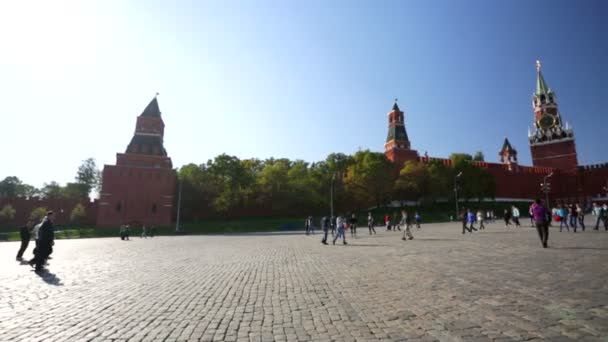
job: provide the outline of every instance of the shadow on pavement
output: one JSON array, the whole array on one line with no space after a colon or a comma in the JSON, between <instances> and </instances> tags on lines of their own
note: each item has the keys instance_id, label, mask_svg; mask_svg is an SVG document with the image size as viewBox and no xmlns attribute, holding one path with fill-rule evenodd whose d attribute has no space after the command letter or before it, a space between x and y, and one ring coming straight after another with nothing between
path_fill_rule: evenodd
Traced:
<instances>
[{"instance_id":1,"label":"shadow on pavement","mask_svg":"<svg viewBox=\"0 0 608 342\"><path fill-rule=\"evenodd\" d=\"M437 238L416 238L413 240L424 241L461 241L463 240L455 239Z\"/></svg>"},{"instance_id":2,"label":"shadow on pavement","mask_svg":"<svg viewBox=\"0 0 608 342\"><path fill-rule=\"evenodd\" d=\"M372 244L355 244L348 242L350 243L346 246L359 247L390 247L390 245ZM335 244L338 245L338 243ZM340 244L341 246L341 243Z\"/></svg>"},{"instance_id":3,"label":"shadow on pavement","mask_svg":"<svg viewBox=\"0 0 608 342\"><path fill-rule=\"evenodd\" d=\"M50 285L61 286L63 286L62 282L61 284L61 279L59 278L54 274L46 270L43 271L34 273L36 274L45 282Z\"/></svg>"},{"instance_id":4,"label":"shadow on pavement","mask_svg":"<svg viewBox=\"0 0 608 342\"><path fill-rule=\"evenodd\" d=\"M554 247L551 249L557 249L574 250L608 250L608 248L594 247Z\"/></svg>"}]
</instances>

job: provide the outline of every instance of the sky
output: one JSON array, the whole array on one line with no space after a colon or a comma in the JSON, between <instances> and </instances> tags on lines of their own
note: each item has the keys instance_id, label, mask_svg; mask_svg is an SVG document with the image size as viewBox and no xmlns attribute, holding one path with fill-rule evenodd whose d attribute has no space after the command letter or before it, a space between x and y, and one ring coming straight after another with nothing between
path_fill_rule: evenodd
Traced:
<instances>
[{"instance_id":1,"label":"sky","mask_svg":"<svg viewBox=\"0 0 608 342\"><path fill-rule=\"evenodd\" d=\"M316 1L219 1L68 1L51 1L0 1L0 144L3 148L0 179L13 175L37 187L54 180L63 184L73 180L81 161L92 156L100 166L115 163L116 153L124 152L133 134L136 119L156 93L165 125L165 146L176 167L190 163L200 164L223 153L243 158L287 158L318 162L334 151L350 154L362 149L382 152L387 133L387 115L396 97L404 116L412 148L435 157L447 157L454 152L484 152L487 161L498 161L498 152L506 135L518 151L521 165L532 164L526 134L533 121L531 97L536 81L535 60L541 59L544 78L556 94L562 116L574 128L579 164L607 163L606 141L608 86L608 1L466 1Z\"/></svg>"}]
</instances>

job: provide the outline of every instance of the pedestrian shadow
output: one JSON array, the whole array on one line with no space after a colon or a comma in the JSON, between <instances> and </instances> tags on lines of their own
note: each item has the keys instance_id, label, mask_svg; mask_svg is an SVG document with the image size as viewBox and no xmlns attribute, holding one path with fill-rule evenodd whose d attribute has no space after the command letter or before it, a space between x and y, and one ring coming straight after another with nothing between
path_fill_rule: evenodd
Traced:
<instances>
[{"instance_id":1,"label":"pedestrian shadow","mask_svg":"<svg viewBox=\"0 0 608 342\"><path fill-rule=\"evenodd\" d=\"M575 250L607 250L608 252L608 248L596 247L554 247L551 249L556 249Z\"/></svg>"},{"instance_id":2,"label":"pedestrian shadow","mask_svg":"<svg viewBox=\"0 0 608 342\"><path fill-rule=\"evenodd\" d=\"M416 238L413 240L424 241L463 241L459 239L455 239L437 238Z\"/></svg>"},{"instance_id":3,"label":"pedestrian shadow","mask_svg":"<svg viewBox=\"0 0 608 342\"><path fill-rule=\"evenodd\" d=\"M63 286L63 283L62 283L60 278L59 278L54 274L48 271L42 271L44 272L36 273L44 282L45 282L50 285L59 286Z\"/></svg>"},{"instance_id":4,"label":"pedestrian shadow","mask_svg":"<svg viewBox=\"0 0 608 342\"><path fill-rule=\"evenodd\" d=\"M354 244L350 243L346 246L361 247L390 247L390 245L378 244Z\"/></svg>"}]
</instances>

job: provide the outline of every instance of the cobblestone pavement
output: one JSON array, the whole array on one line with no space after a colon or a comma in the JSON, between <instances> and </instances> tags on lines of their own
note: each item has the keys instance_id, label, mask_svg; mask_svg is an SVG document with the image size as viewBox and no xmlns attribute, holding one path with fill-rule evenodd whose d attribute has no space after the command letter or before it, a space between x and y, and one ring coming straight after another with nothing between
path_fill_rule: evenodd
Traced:
<instances>
[{"instance_id":1,"label":"cobblestone pavement","mask_svg":"<svg viewBox=\"0 0 608 342\"><path fill-rule=\"evenodd\" d=\"M48 273L42 278L13 259L18 243L0 243L0 341L267 341L516 341L547 340L608 341L608 231L562 232L551 228L549 249L541 248L536 231L530 228L507 228L491 223L486 231L462 236L459 223L425 225L419 230L414 229L415 240L401 241L399 234L379 228L376 236L369 236L366 228L359 228L359 238L353 239L347 234L348 245L322 246L319 235L269 234L250 235L157 237L124 242L117 239L58 240Z\"/></svg>"}]
</instances>

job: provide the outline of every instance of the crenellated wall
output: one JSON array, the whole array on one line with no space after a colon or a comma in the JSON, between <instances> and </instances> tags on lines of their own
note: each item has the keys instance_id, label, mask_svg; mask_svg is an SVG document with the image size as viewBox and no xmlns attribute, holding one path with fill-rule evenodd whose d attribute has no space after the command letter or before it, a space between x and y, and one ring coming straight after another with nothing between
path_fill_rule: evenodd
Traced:
<instances>
[{"instance_id":1,"label":"crenellated wall","mask_svg":"<svg viewBox=\"0 0 608 342\"><path fill-rule=\"evenodd\" d=\"M20 226L26 223L31 212L38 207L43 207L48 210L52 210L55 214L55 224L60 225L70 224L70 216L73 209L79 203L84 205L86 217L81 224L94 225L97 217L98 204L97 200L91 201L88 199L42 199L34 197L29 199L23 198L0 198L0 209L9 203L16 211L15 218L11 221L3 223L1 227L9 227Z\"/></svg>"}]
</instances>

